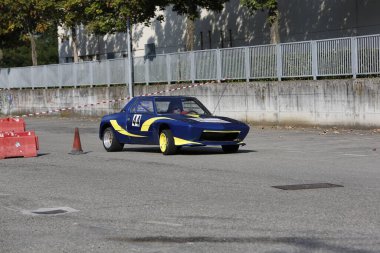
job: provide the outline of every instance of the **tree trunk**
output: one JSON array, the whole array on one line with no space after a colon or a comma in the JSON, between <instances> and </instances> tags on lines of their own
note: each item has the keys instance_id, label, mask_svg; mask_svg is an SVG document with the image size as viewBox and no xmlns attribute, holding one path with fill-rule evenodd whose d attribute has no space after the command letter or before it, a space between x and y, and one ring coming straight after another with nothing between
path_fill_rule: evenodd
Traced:
<instances>
[{"instance_id":1,"label":"tree trunk","mask_svg":"<svg viewBox=\"0 0 380 253\"><path fill-rule=\"evenodd\" d=\"M29 33L29 37L31 45L31 52L32 62L33 66L37 66L38 64L37 58L38 58L36 47L36 42L34 37L32 33Z\"/></svg>"},{"instance_id":2,"label":"tree trunk","mask_svg":"<svg viewBox=\"0 0 380 253\"><path fill-rule=\"evenodd\" d=\"M79 62L78 50L78 46L77 31L76 27L72 27L71 29L72 43L72 47L74 62Z\"/></svg>"},{"instance_id":3,"label":"tree trunk","mask_svg":"<svg viewBox=\"0 0 380 253\"><path fill-rule=\"evenodd\" d=\"M279 23L277 18L274 22L274 23L271 24L270 29L271 44L276 44L280 43L280 38L279 27Z\"/></svg>"},{"instance_id":4,"label":"tree trunk","mask_svg":"<svg viewBox=\"0 0 380 253\"><path fill-rule=\"evenodd\" d=\"M268 21L270 25L270 40L271 44L276 44L280 43L280 32L279 23L280 15L277 6L276 6L273 8L269 9L268 16Z\"/></svg>"},{"instance_id":5,"label":"tree trunk","mask_svg":"<svg viewBox=\"0 0 380 253\"><path fill-rule=\"evenodd\" d=\"M194 18L188 17L187 16L186 25L186 51L192 51L194 50L194 46L195 28L195 23Z\"/></svg>"}]
</instances>

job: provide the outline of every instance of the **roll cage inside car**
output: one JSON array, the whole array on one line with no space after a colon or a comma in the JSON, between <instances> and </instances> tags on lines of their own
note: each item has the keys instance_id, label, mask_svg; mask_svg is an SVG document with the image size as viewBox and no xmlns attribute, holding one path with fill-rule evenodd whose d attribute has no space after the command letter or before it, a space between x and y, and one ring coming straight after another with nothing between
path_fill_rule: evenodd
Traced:
<instances>
[{"instance_id":1,"label":"roll cage inside car","mask_svg":"<svg viewBox=\"0 0 380 253\"><path fill-rule=\"evenodd\" d=\"M193 97L166 97L157 97L153 98L147 97L136 97L121 110L121 112L133 113L137 113L136 109L145 110L144 113L150 113L158 115L173 114L186 114L190 112L195 114L206 115L212 115L208 109L197 99ZM145 101L153 103L151 106L143 103ZM181 112L175 112L177 108Z\"/></svg>"}]
</instances>

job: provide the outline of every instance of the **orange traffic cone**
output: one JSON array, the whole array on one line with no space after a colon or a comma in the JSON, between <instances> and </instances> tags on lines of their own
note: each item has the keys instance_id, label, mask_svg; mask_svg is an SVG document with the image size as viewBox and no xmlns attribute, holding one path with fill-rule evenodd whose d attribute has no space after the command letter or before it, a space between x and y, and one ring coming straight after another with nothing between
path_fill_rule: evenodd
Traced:
<instances>
[{"instance_id":1,"label":"orange traffic cone","mask_svg":"<svg viewBox=\"0 0 380 253\"><path fill-rule=\"evenodd\" d=\"M77 128L75 128L75 130L73 146L72 150L69 154L75 155L79 155L84 153L82 149L80 137L79 133L79 129Z\"/></svg>"}]
</instances>

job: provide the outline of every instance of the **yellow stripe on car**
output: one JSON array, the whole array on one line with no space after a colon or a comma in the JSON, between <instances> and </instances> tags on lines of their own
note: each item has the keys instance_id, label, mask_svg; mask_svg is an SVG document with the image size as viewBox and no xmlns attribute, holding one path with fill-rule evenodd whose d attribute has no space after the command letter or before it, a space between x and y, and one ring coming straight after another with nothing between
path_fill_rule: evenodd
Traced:
<instances>
[{"instance_id":1,"label":"yellow stripe on car","mask_svg":"<svg viewBox=\"0 0 380 253\"><path fill-rule=\"evenodd\" d=\"M186 114L186 116L197 118L200 118L200 115L196 114Z\"/></svg>"},{"instance_id":2,"label":"yellow stripe on car","mask_svg":"<svg viewBox=\"0 0 380 253\"><path fill-rule=\"evenodd\" d=\"M173 120L175 119L164 117L155 117L150 119L149 119L144 122L141 128L141 132L148 132L150 127L155 121L160 120L165 120L163 119L169 120Z\"/></svg>"},{"instance_id":3,"label":"yellow stripe on car","mask_svg":"<svg viewBox=\"0 0 380 253\"><path fill-rule=\"evenodd\" d=\"M194 142L186 140L180 138L174 137L174 142L176 146L187 145L189 144L202 145L201 143Z\"/></svg>"},{"instance_id":4,"label":"yellow stripe on car","mask_svg":"<svg viewBox=\"0 0 380 253\"><path fill-rule=\"evenodd\" d=\"M148 137L146 136L137 135L130 133L121 127L116 120L110 120L110 122L113 128L119 133L123 135L125 135L131 137L138 137L136 138Z\"/></svg>"}]
</instances>

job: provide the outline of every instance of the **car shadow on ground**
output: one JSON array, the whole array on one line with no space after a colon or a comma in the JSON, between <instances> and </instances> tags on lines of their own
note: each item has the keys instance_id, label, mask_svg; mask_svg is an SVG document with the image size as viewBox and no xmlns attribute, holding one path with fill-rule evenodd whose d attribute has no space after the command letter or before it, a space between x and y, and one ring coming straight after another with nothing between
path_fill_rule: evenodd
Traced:
<instances>
[{"instance_id":1,"label":"car shadow on ground","mask_svg":"<svg viewBox=\"0 0 380 253\"><path fill-rule=\"evenodd\" d=\"M37 156L38 157L50 155L50 153L38 153Z\"/></svg>"},{"instance_id":2,"label":"car shadow on ground","mask_svg":"<svg viewBox=\"0 0 380 253\"><path fill-rule=\"evenodd\" d=\"M227 244L235 243L233 244L255 244L280 245L287 245L295 247L301 252L319 251L326 252L324 251L353 253L373 253L376 251L362 249L358 249L347 246L337 245L330 242L332 238L328 238L298 237L222 237L197 236L191 237L178 237L156 236L150 237L119 237L107 238L108 240L120 242L135 243L145 243L177 244L200 243ZM282 253L287 251L278 251Z\"/></svg>"},{"instance_id":3,"label":"car shadow on ground","mask_svg":"<svg viewBox=\"0 0 380 253\"><path fill-rule=\"evenodd\" d=\"M177 151L176 155L220 155L225 154L221 148L217 147L184 147ZM123 149L123 152L127 152L146 153L161 153L159 147L128 147ZM239 150L236 154L253 153L259 151L244 149L244 148Z\"/></svg>"}]
</instances>

